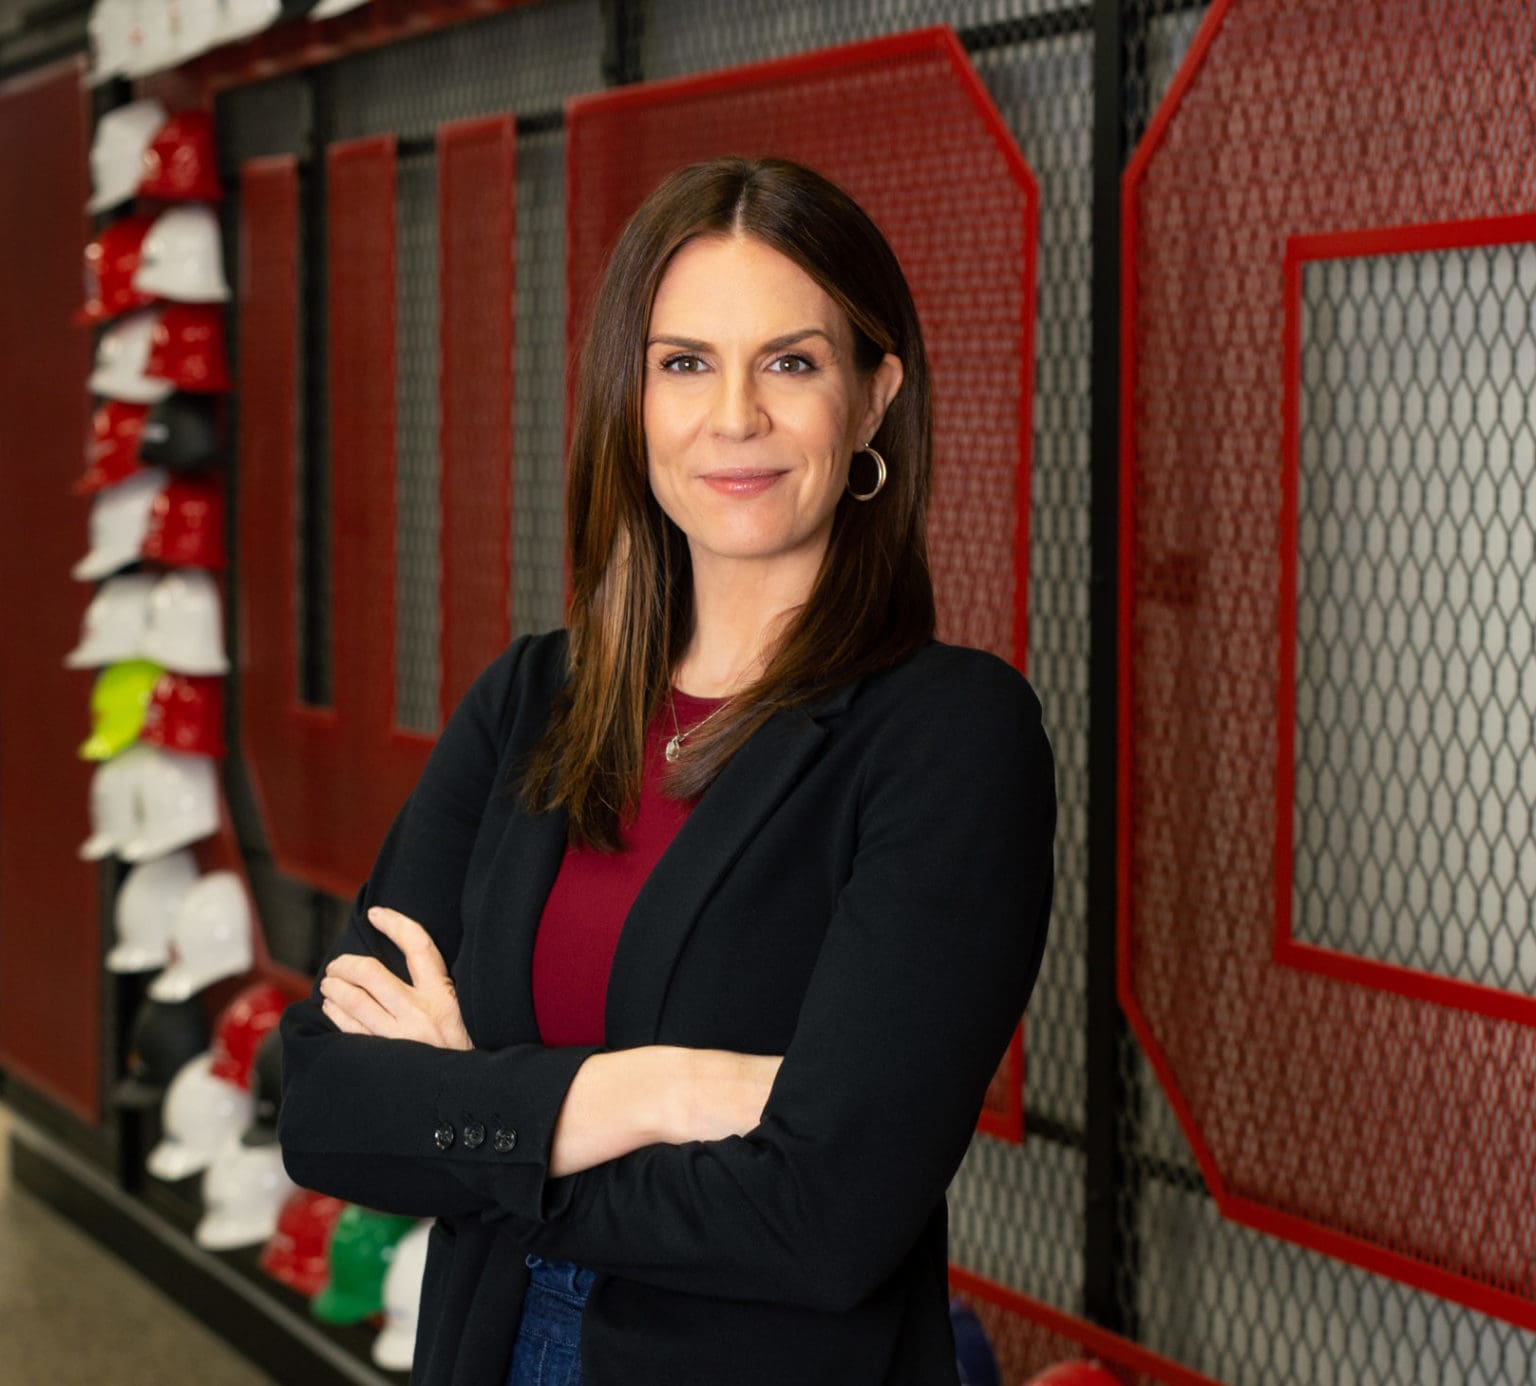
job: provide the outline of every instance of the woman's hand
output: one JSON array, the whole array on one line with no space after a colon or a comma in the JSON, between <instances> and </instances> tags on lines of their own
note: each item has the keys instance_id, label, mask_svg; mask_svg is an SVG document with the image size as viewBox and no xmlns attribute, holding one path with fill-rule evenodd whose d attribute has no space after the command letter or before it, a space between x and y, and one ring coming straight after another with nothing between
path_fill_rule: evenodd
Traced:
<instances>
[{"instance_id":1,"label":"woman's hand","mask_svg":"<svg viewBox=\"0 0 1536 1386\"><path fill-rule=\"evenodd\" d=\"M396 911L376 906L368 911L369 922L402 950L412 982L404 983L377 958L346 954L333 959L320 983L323 1012L341 1031L412 1040L447 1049L468 1050L474 1048L465 1028L452 979L440 953L427 932L419 923Z\"/></svg>"},{"instance_id":2,"label":"woman's hand","mask_svg":"<svg viewBox=\"0 0 1536 1386\"><path fill-rule=\"evenodd\" d=\"M749 1132L758 1125L784 1056L763 1056L724 1050L679 1048L674 1051L678 1057L680 1082L669 1141L713 1140Z\"/></svg>"}]
</instances>

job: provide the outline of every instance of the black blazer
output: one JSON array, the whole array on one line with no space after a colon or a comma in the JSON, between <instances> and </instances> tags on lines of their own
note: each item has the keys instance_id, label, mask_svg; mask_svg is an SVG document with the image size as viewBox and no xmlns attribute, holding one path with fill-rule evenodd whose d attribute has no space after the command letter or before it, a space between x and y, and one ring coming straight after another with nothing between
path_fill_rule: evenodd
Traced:
<instances>
[{"instance_id":1,"label":"black blazer","mask_svg":"<svg viewBox=\"0 0 1536 1386\"><path fill-rule=\"evenodd\" d=\"M473 1052L339 1032L321 1013L319 991L286 1012L280 1138L288 1172L301 1185L383 1210L433 1217L412 1381L428 1386L502 1386L518 1327L529 1251L599 1271L583 1315L582 1362L589 1386L930 1386L957 1381L947 1309L946 1189L970 1141L986 1089L1028 998L1040 965L1052 888L1053 764L1036 697L1018 672L990 654L933 642L901 665L774 717L744 746L702 798L638 894L618 941L605 1003L606 1049L668 1044L786 1055L759 1126L742 1138L648 1146L570 1177L546 1176L552 1130L570 1080L595 1047L542 1047L529 988L535 931L565 847L565 814L529 815L503 788L509 765L535 742L566 673L566 632L519 639L480 676L446 725L417 786L395 820L334 952L375 953L406 977L399 952L365 921L366 907L385 903L428 926L453 970Z\"/></svg>"}]
</instances>

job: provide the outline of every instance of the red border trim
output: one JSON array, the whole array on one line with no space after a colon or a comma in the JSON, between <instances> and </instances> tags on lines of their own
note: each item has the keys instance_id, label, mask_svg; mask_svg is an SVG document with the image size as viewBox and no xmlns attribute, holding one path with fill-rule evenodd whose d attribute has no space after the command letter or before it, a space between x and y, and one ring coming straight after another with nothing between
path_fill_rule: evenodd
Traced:
<instances>
[{"instance_id":1,"label":"red border trim","mask_svg":"<svg viewBox=\"0 0 1536 1386\"><path fill-rule=\"evenodd\" d=\"M951 1290L962 1292L1000 1307L1016 1317L1035 1323L1064 1338L1080 1343L1086 1350L1105 1361L1154 1378L1171 1386L1220 1386L1213 1379L1149 1350L1137 1343L972 1272L952 1264L947 1268Z\"/></svg>"},{"instance_id":2,"label":"red border trim","mask_svg":"<svg viewBox=\"0 0 1536 1386\"><path fill-rule=\"evenodd\" d=\"M1277 711L1274 963L1365 987L1518 1024L1536 1025L1536 997L1477 982L1439 975L1298 940L1293 933L1295 674L1299 509L1302 271L1307 263L1536 242L1536 213L1289 237L1284 256L1283 413L1281 473L1281 584L1278 631L1280 651Z\"/></svg>"}]
</instances>

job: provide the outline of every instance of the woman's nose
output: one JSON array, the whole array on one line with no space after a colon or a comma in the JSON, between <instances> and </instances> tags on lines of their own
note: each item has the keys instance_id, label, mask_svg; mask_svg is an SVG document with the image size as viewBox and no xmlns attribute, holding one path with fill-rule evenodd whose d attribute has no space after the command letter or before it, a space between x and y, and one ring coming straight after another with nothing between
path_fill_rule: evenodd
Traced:
<instances>
[{"instance_id":1,"label":"woman's nose","mask_svg":"<svg viewBox=\"0 0 1536 1386\"><path fill-rule=\"evenodd\" d=\"M717 436L732 439L750 438L763 430L766 419L751 371L738 372L727 370L721 372L711 411L711 428Z\"/></svg>"}]
</instances>

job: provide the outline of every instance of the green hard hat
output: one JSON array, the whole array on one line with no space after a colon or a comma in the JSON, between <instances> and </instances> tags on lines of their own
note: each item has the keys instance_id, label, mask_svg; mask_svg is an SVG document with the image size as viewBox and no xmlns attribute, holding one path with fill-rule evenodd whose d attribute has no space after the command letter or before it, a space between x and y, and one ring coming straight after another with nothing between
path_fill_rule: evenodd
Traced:
<instances>
[{"instance_id":1,"label":"green hard hat","mask_svg":"<svg viewBox=\"0 0 1536 1386\"><path fill-rule=\"evenodd\" d=\"M164 671L161 665L148 660L136 659L112 664L101 671L94 682L91 699L92 734L79 748L78 753L83 760L97 761L110 759L134 743L143 725L153 688Z\"/></svg>"},{"instance_id":2,"label":"green hard hat","mask_svg":"<svg viewBox=\"0 0 1536 1386\"><path fill-rule=\"evenodd\" d=\"M327 1251L329 1278L310 1303L313 1317L331 1324L354 1324L382 1311L384 1282L397 1243L417 1224L413 1217L380 1213L350 1204L341 1213L330 1236Z\"/></svg>"}]
</instances>

